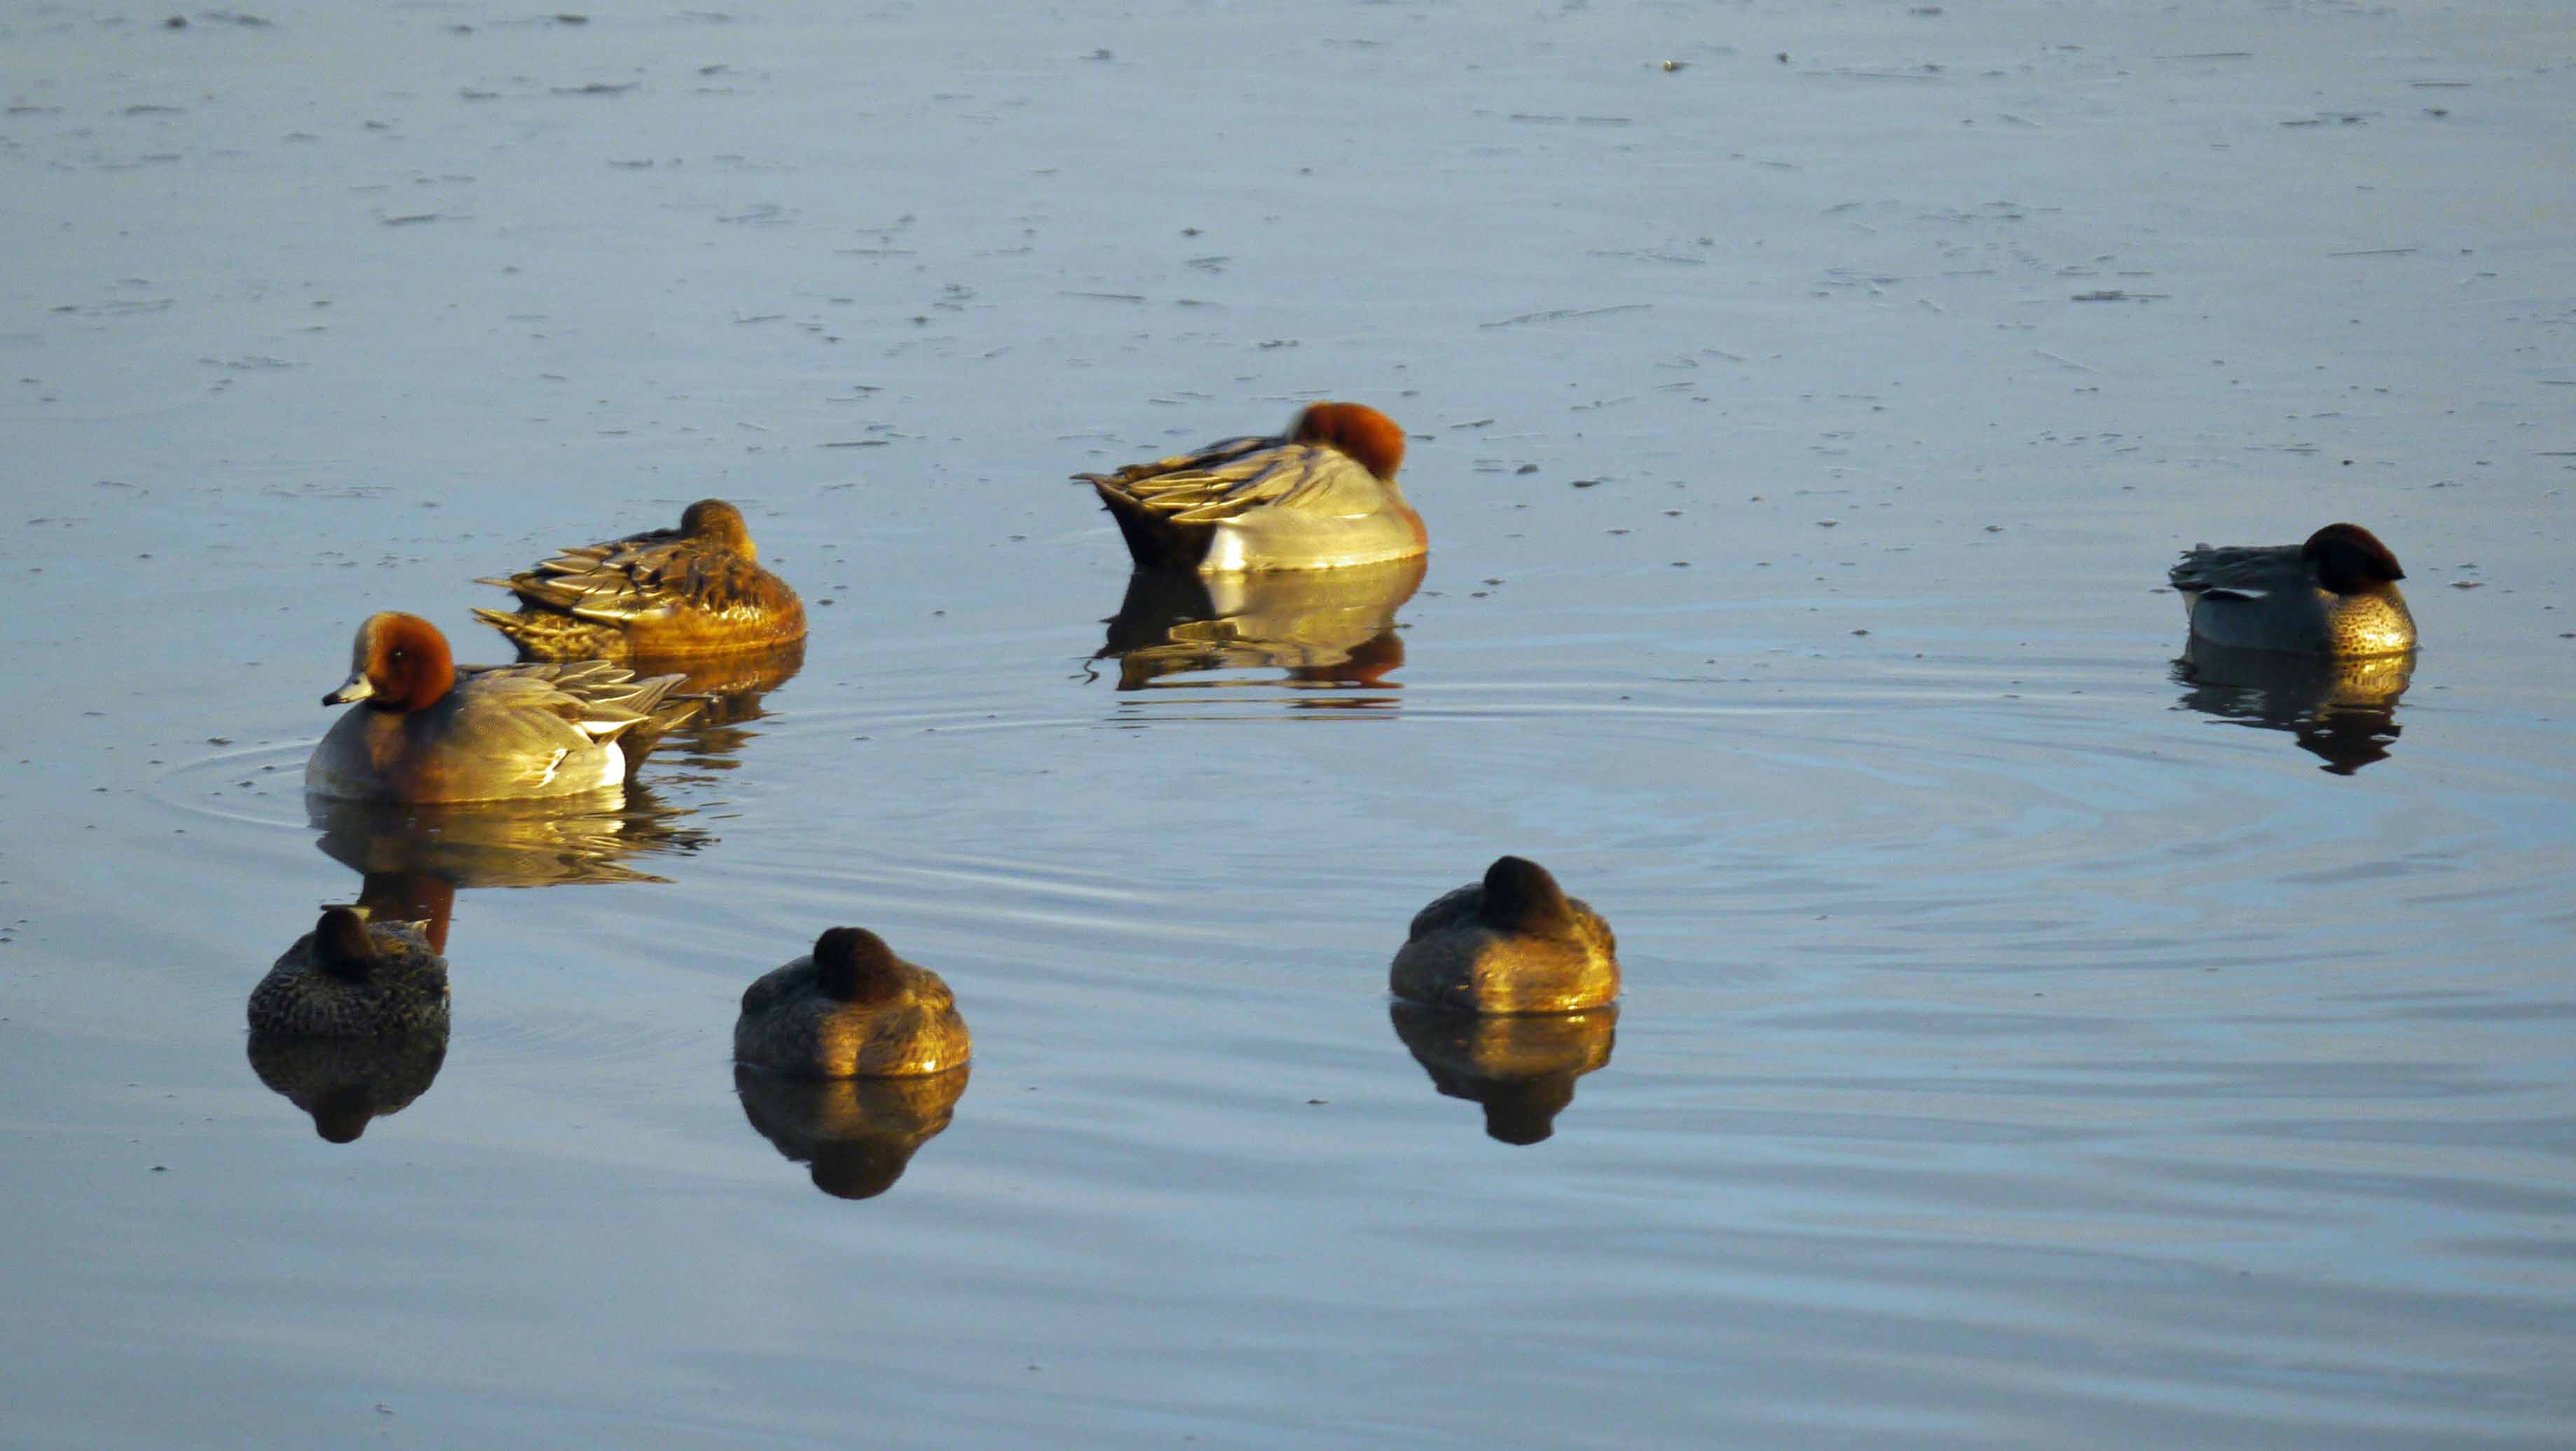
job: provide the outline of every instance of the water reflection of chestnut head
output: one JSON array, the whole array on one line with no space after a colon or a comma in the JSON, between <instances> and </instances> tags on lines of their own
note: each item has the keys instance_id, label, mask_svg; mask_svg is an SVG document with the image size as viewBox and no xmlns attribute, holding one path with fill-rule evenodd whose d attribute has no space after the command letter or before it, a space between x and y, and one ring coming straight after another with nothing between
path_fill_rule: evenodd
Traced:
<instances>
[{"instance_id":1,"label":"water reflection of chestnut head","mask_svg":"<svg viewBox=\"0 0 2576 1451\"><path fill-rule=\"evenodd\" d=\"M939 1073L897 1078L814 1079L794 1077L738 1064L734 1079L747 1120L789 1160L808 1164L815 1187L839 1198L865 1199L882 1193L897 1181L920 1146L949 1127L953 1109L968 1084L971 1070L963 1066Z\"/></svg>"},{"instance_id":2,"label":"water reflection of chestnut head","mask_svg":"<svg viewBox=\"0 0 2576 1451\"><path fill-rule=\"evenodd\" d=\"M880 937L861 928L837 927L822 933L813 951L763 976L745 991L735 1031L736 1061L794 1076L817 1078L894 1077L937 1073L966 1063L970 1053L969 1033L947 986L936 974L896 956Z\"/></svg>"},{"instance_id":3,"label":"water reflection of chestnut head","mask_svg":"<svg viewBox=\"0 0 2576 1451\"><path fill-rule=\"evenodd\" d=\"M1548 1013L1594 1007L1614 1001L1621 989L1615 939L1607 923L1583 901L1567 896L1545 867L1508 854L1493 862L1481 881L1450 891L1422 910L1412 922L1408 941L1397 951L1390 970L1390 990L1399 998L1443 1010L1478 1013Z\"/></svg>"},{"instance_id":4,"label":"water reflection of chestnut head","mask_svg":"<svg viewBox=\"0 0 2576 1451\"><path fill-rule=\"evenodd\" d=\"M1572 1013L1501 1015L1448 1012L1401 1001L1390 1005L1390 1019L1399 1037L1442 1094L1482 1104L1488 1136L1507 1144L1530 1145L1551 1137L1555 1118L1575 1097L1575 1078L1607 1065L1613 1050L1618 1009L1613 1005Z\"/></svg>"}]
</instances>

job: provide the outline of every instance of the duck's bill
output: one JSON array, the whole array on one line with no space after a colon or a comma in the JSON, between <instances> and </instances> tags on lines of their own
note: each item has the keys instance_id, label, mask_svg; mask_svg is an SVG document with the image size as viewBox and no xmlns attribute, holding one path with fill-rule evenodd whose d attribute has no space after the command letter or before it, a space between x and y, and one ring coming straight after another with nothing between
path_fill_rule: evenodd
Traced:
<instances>
[{"instance_id":1,"label":"duck's bill","mask_svg":"<svg viewBox=\"0 0 2576 1451\"><path fill-rule=\"evenodd\" d=\"M369 699L376 693L363 673L353 676L338 689L322 697L321 703L327 706L341 705Z\"/></svg>"}]
</instances>

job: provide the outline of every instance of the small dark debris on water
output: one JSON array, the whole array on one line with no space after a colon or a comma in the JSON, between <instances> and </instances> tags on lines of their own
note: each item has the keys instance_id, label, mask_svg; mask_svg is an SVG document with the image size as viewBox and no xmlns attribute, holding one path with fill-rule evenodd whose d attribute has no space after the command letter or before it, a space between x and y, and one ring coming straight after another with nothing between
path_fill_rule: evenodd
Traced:
<instances>
[{"instance_id":1,"label":"small dark debris on water","mask_svg":"<svg viewBox=\"0 0 2576 1451\"><path fill-rule=\"evenodd\" d=\"M1589 489L1599 486L1604 480L1596 478L1570 480L1570 487L1577 489Z\"/></svg>"},{"instance_id":2,"label":"small dark debris on water","mask_svg":"<svg viewBox=\"0 0 2576 1451\"><path fill-rule=\"evenodd\" d=\"M1852 636L1859 637L1867 637L1871 632L1865 628L1856 628L1849 632Z\"/></svg>"},{"instance_id":3,"label":"small dark debris on water","mask_svg":"<svg viewBox=\"0 0 2576 1451\"><path fill-rule=\"evenodd\" d=\"M617 95L638 88L641 82L615 83L594 82L575 87L549 87L550 94L562 96Z\"/></svg>"},{"instance_id":4,"label":"small dark debris on water","mask_svg":"<svg viewBox=\"0 0 2576 1451\"><path fill-rule=\"evenodd\" d=\"M186 17L181 15L172 15L164 22L165 28L175 30L187 28L189 23Z\"/></svg>"},{"instance_id":5,"label":"small dark debris on water","mask_svg":"<svg viewBox=\"0 0 2576 1451\"><path fill-rule=\"evenodd\" d=\"M1329 1104L1329 1100L1321 1098L1311 1098L1305 1101L1309 1106L1319 1106Z\"/></svg>"},{"instance_id":6,"label":"small dark debris on water","mask_svg":"<svg viewBox=\"0 0 2576 1451\"><path fill-rule=\"evenodd\" d=\"M1534 464L1523 464L1515 470L1516 475L1527 475L1539 472L1539 466Z\"/></svg>"},{"instance_id":7,"label":"small dark debris on water","mask_svg":"<svg viewBox=\"0 0 2576 1451\"><path fill-rule=\"evenodd\" d=\"M1688 68L1690 62L1674 59L1667 59L1660 62L1660 68L1667 73L1676 73Z\"/></svg>"},{"instance_id":8,"label":"small dark debris on water","mask_svg":"<svg viewBox=\"0 0 2576 1451\"><path fill-rule=\"evenodd\" d=\"M2462 590L2469 590L2482 587L2485 581L2471 580L2456 580L2449 583L2451 588Z\"/></svg>"},{"instance_id":9,"label":"small dark debris on water","mask_svg":"<svg viewBox=\"0 0 2576 1451\"><path fill-rule=\"evenodd\" d=\"M587 14L573 13L558 13L553 18L557 23L570 26L586 25L590 22L590 18Z\"/></svg>"}]
</instances>

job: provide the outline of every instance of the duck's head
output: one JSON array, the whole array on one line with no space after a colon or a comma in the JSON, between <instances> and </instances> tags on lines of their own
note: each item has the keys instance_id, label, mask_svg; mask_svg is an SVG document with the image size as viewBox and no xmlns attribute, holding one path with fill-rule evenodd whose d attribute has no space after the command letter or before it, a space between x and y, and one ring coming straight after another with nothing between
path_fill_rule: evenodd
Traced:
<instances>
[{"instance_id":1,"label":"duck's head","mask_svg":"<svg viewBox=\"0 0 2576 1451\"><path fill-rule=\"evenodd\" d=\"M822 993L832 998L858 1005L887 1001L897 995L904 984L899 961L879 936L862 928L838 927L824 931L816 942L813 954Z\"/></svg>"},{"instance_id":2,"label":"duck's head","mask_svg":"<svg viewBox=\"0 0 2576 1451\"><path fill-rule=\"evenodd\" d=\"M1573 924L1573 910L1560 886L1546 869L1527 859L1509 855L1497 858L1484 875L1482 915L1489 924L1508 930L1542 933L1563 932Z\"/></svg>"},{"instance_id":3,"label":"duck's head","mask_svg":"<svg viewBox=\"0 0 2576 1451\"><path fill-rule=\"evenodd\" d=\"M1343 402L1319 402L1304 408L1291 427L1290 437L1293 442L1327 445L1346 455L1384 481L1393 482L1404 458L1407 445L1401 428L1388 416L1367 405Z\"/></svg>"},{"instance_id":4,"label":"duck's head","mask_svg":"<svg viewBox=\"0 0 2576 1451\"><path fill-rule=\"evenodd\" d=\"M395 612L381 612L369 617L360 627L353 644L351 677L338 689L322 698L323 705L336 705L361 701L378 710L413 711L427 708L445 696L455 683L456 673L449 645L437 627L417 616Z\"/></svg>"},{"instance_id":5,"label":"duck's head","mask_svg":"<svg viewBox=\"0 0 2576 1451\"><path fill-rule=\"evenodd\" d=\"M682 534L693 540L722 547L751 560L756 560L757 552L743 515L738 508L724 500L711 498L697 501L685 509L680 526Z\"/></svg>"},{"instance_id":6,"label":"duck's head","mask_svg":"<svg viewBox=\"0 0 2576 1451\"><path fill-rule=\"evenodd\" d=\"M367 931L365 917L352 907L334 906L323 910L313 934L313 957L326 972L345 981L361 983L369 981L377 961L377 950Z\"/></svg>"},{"instance_id":7,"label":"duck's head","mask_svg":"<svg viewBox=\"0 0 2576 1451\"><path fill-rule=\"evenodd\" d=\"M2393 552L2365 528L2351 523L2334 523L2318 530L2302 545L2302 557L2314 563L2321 584L2341 595L2406 578Z\"/></svg>"}]
</instances>

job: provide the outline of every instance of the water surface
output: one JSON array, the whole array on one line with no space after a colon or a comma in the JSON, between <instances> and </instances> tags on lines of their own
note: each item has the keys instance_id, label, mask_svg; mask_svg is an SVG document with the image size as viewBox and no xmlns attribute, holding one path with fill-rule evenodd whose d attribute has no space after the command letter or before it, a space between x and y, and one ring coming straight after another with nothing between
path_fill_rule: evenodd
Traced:
<instances>
[{"instance_id":1,"label":"water surface","mask_svg":"<svg viewBox=\"0 0 2576 1451\"><path fill-rule=\"evenodd\" d=\"M2576 26L2556 6L1573 6L1154 5L1014 16L896 6L546 17L451 5L164 16L52 4L0 16L8 527L0 532L0 1114L1 1440L45 1445L784 1444L2563 1446L2576 1437L2576 1084L2568 486L2576 474ZM347 820L306 810L299 777L360 617L410 608L493 660L472 579L726 495L814 608L809 648L651 761L627 810L498 823ZM1278 424L1310 397L1363 398L1407 423L1430 569L1367 599L1140 599L1107 516L1063 476ZM1389 1014L1383 972L1412 912L1507 850L1542 860L1617 927L1628 995L1561 1041L1489 1042ZM2393 544L2428 645L2401 680L2282 679L2189 661L2162 569L2187 544L2285 542L2345 517ZM740 989L840 922L867 925L953 985L978 1052L956 1095L770 1095L727 1062ZM244 1041L242 999L322 903L366 896L444 915L456 1008L440 1051L278 1068Z\"/></svg>"}]
</instances>

